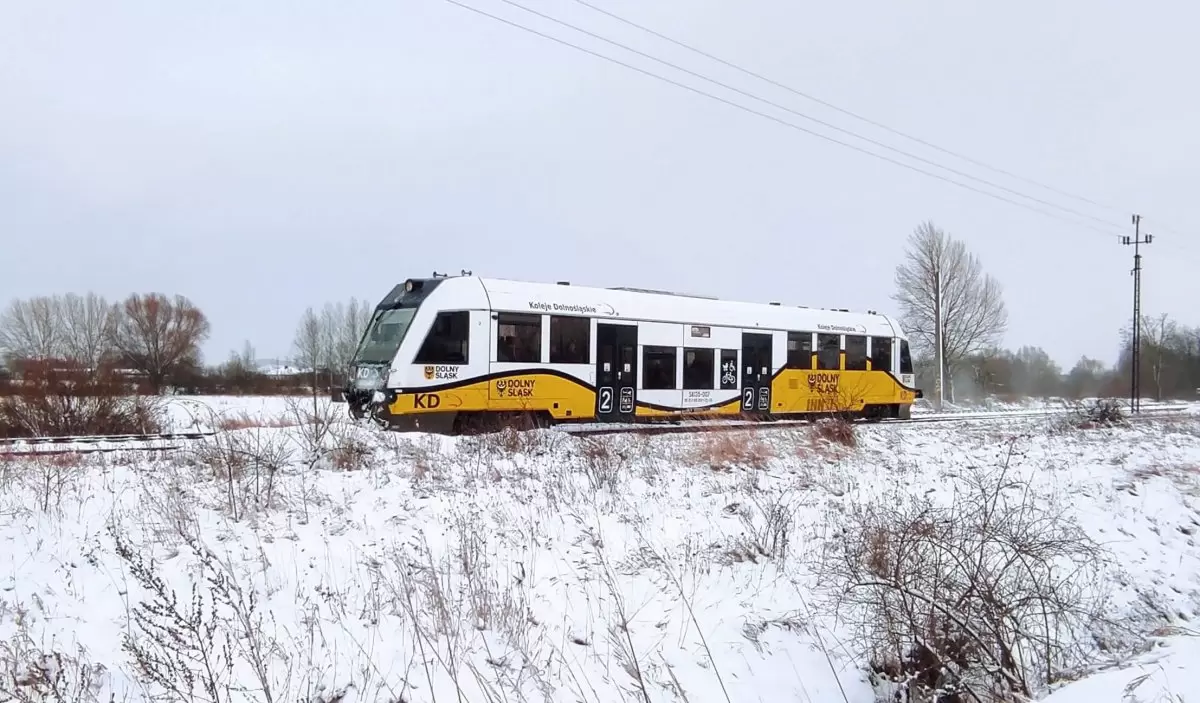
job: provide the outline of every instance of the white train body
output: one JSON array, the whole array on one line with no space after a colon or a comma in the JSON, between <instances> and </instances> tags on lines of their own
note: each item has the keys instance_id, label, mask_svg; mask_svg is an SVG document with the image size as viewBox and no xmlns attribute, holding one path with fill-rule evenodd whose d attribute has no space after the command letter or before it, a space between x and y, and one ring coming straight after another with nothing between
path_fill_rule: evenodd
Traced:
<instances>
[{"instance_id":1,"label":"white train body","mask_svg":"<svg viewBox=\"0 0 1200 703\"><path fill-rule=\"evenodd\" d=\"M921 393L915 389L907 338L898 323L885 315L774 304L738 302L635 289L603 288L463 276L410 280L395 288L378 306L356 354L346 394L358 415L370 407L394 423L406 417L439 415L452 424L456 414L529 412L554 420L622 421L687 413L785 415L803 412L863 412L890 417L907 416L908 406ZM860 397L844 398L850 377Z\"/></svg>"}]
</instances>

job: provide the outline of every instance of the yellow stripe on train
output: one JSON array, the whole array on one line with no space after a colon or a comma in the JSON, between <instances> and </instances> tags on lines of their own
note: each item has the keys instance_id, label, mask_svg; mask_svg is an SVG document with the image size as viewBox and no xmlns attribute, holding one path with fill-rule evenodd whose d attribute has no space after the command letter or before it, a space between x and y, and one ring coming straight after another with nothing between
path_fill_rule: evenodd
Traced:
<instances>
[{"instance_id":1,"label":"yellow stripe on train","mask_svg":"<svg viewBox=\"0 0 1200 703\"><path fill-rule=\"evenodd\" d=\"M595 391L579 381L557 375L541 373L525 373L483 380L440 390L420 391L399 394L389 408L394 416L435 412L522 411L546 411L556 420L595 418ZM888 405L913 402L916 394L905 389L888 373L869 371L822 371L785 369L771 383L771 412L778 414L813 412L861 412L866 405ZM714 407L668 409L637 403L636 416L649 417L735 415L741 412L740 397Z\"/></svg>"},{"instance_id":2,"label":"yellow stripe on train","mask_svg":"<svg viewBox=\"0 0 1200 703\"><path fill-rule=\"evenodd\" d=\"M547 411L554 419L589 418L595 416L595 393L583 383L557 375L540 373L526 373L484 380L443 390L435 390L428 392L416 391L399 395L388 409L395 415L434 412L517 411Z\"/></svg>"}]
</instances>

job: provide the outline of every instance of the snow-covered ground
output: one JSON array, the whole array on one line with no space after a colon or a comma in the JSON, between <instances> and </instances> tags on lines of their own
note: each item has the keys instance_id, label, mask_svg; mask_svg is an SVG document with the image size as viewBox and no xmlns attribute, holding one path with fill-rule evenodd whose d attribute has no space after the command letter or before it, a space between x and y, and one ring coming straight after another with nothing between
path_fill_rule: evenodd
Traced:
<instances>
[{"instance_id":1,"label":"snow-covered ground","mask_svg":"<svg viewBox=\"0 0 1200 703\"><path fill-rule=\"evenodd\" d=\"M88 681L97 700L136 700L192 677L200 699L271 701L792 701L874 702L860 611L832 600L837 549L851 543L862 516L927 500L942 506L963 503L973 475L1009 462L1006 477L1029 485L1029 503L1055 519L1072 519L1104 549L1090 564L1109 591L1098 622L1074 641L1091 666L1080 666L1046 698L1055 703L1191 700L1200 696L1200 428L1196 416L1147 421L1116 429L1064 430L1053 420L1035 418L858 427L856 447L831 443L813 428L684 436L575 438L554 431L472 438L380 434L339 422L321 439L299 420L312 402L291 409L279 398L201 398L171 401L175 425L241 427L188 450L152 457L129 454L0 462L0 691L36 698L54 676L30 676L30 665L62 669L63 700L92 700L77 691ZM206 680L218 687L215 697L200 691ZM318 439L327 450L315 460L311 450ZM1078 574L1081 593L1095 584ZM40 654L61 653L53 666Z\"/></svg>"},{"instance_id":2,"label":"snow-covered ground","mask_svg":"<svg viewBox=\"0 0 1200 703\"><path fill-rule=\"evenodd\" d=\"M989 397L981 400L973 401L945 402L940 412L946 414L957 413L1004 412L1009 411L1013 412L1045 410L1060 410L1094 402L1095 398L1087 398L1080 400L1064 398L1025 398L1019 401L1003 400L993 397ZM916 400L913 407L913 415L937 414L936 400L927 397ZM1150 409L1158 407L1179 405L1179 401L1157 401L1143 397L1140 401L1142 409ZM1123 406L1128 406L1128 397L1115 399Z\"/></svg>"}]
</instances>

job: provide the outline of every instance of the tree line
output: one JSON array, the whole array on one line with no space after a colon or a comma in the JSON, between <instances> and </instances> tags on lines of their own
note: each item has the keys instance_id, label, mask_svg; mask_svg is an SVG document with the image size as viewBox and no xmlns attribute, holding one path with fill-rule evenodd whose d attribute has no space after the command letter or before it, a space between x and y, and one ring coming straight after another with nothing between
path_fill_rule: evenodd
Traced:
<instances>
[{"instance_id":1,"label":"tree line","mask_svg":"<svg viewBox=\"0 0 1200 703\"><path fill-rule=\"evenodd\" d=\"M0 378L73 374L74 378L119 375L141 393L160 394L169 390L186 394L326 392L341 380L342 371L348 364L370 318L373 306L352 297L348 302L327 303L318 311L309 307L300 318L293 343L292 369L278 369L269 374L260 369L252 346L248 341L220 364L204 365L201 348L211 335L211 325L205 313L185 296L159 293L135 293L115 303L91 292L44 296L12 300L0 315Z\"/></svg>"},{"instance_id":2,"label":"tree line","mask_svg":"<svg viewBox=\"0 0 1200 703\"><path fill-rule=\"evenodd\" d=\"M1008 317L1000 282L983 271L981 261L967 250L966 245L927 220L915 228L908 239L904 259L896 268L894 301L898 304L900 321L910 339L918 385L930 397L936 397L938 374L936 320L942 318L941 351L946 400L976 400L987 397L1123 397L1129 393L1132 364L1132 320L1119 331L1120 354L1113 366L1084 355L1066 372L1041 347L1027 346L1013 351L998 345L1007 329ZM1200 390L1200 326L1189 327L1164 314L1142 316L1140 383L1142 397L1162 399L1195 398Z\"/></svg>"},{"instance_id":3,"label":"tree line","mask_svg":"<svg viewBox=\"0 0 1200 703\"><path fill-rule=\"evenodd\" d=\"M205 315L183 295L168 296L160 293L132 294L120 302L110 303L104 297L91 293L82 295L71 293L66 295L44 296L14 300L0 317L0 349L10 370L19 370L33 363L93 372L118 366L138 372L152 392L157 393L182 370L200 367L200 346L208 337L211 327Z\"/></svg>"}]
</instances>

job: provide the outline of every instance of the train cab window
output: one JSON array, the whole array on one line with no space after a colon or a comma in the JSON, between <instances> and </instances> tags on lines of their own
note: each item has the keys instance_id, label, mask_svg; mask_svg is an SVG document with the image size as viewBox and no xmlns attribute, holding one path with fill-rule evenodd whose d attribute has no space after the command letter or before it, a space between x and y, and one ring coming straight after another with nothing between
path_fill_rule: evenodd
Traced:
<instances>
[{"instance_id":1,"label":"train cab window","mask_svg":"<svg viewBox=\"0 0 1200 703\"><path fill-rule=\"evenodd\" d=\"M721 353L720 382L719 386L721 390L734 390L738 388L738 350L724 349Z\"/></svg>"},{"instance_id":2,"label":"train cab window","mask_svg":"<svg viewBox=\"0 0 1200 703\"><path fill-rule=\"evenodd\" d=\"M585 317L561 316L550 316L550 337L549 362L553 364L586 364L590 362L590 319Z\"/></svg>"},{"instance_id":3,"label":"train cab window","mask_svg":"<svg viewBox=\"0 0 1200 703\"><path fill-rule=\"evenodd\" d=\"M420 349L414 359L415 364L453 364L460 365L469 363L469 344L470 314L467 310L455 312L439 312L426 336Z\"/></svg>"},{"instance_id":4,"label":"train cab window","mask_svg":"<svg viewBox=\"0 0 1200 703\"><path fill-rule=\"evenodd\" d=\"M907 340L902 340L900 344L900 374L913 374L913 366L909 348L909 344Z\"/></svg>"},{"instance_id":5,"label":"train cab window","mask_svg":"<svg viewBox=\"0 0 1200 703\"><path fill-rule=\"evenodd\" d=\"M787 347L787 367L795 369L811 369L813 345L812 334L805 332L788 332Z\"/></svg>"},{"instance_id":6,"label":"train cab window","mask_svg":"<svg viewBox=\"0 0 1200 703\"><path fill-rule=\"evenodd\" d=\"M867 370L867 337L855 335L846 335L845 340L845 370Z\"/></svg>"},{"instance_id":7,"label":"train cab window","mask_svg":"<svg viewBox=\"0 0 1200 703\"><path fill-rule=\"evenodd\" d=\"M691 390L705 390L714 388L715 372L715 349L685 348L683 354L683 388Z\"/></svg>"},{"instance_id":8,"label":"train cab window","mask_svg":"<svg viewBox=\"0 0 1200 703\"><path fill-rule=\"evenodd\" d=\"M497 329L497 361L516 363L541 363L541 315L510 313L499 313Z\"/></svg>"},{"instance_id":9,"label":"train cab window","mask_svg":"<svg viewBox=\"0 0 1200 703\"><path fill-rule=\"evenodd\" d=\"M642 388L648 390L676 390L676 348L659 346L645 346L643 350L642 370L643 378Z\"/></svg>"},{"instance_id":10,"label":"train cab window","mask_svg":"<svg viewBox=\"0 0 1200 703\"><path fill-rule=\"evenodd\" d=\"M885 337L871 337L871 363L873 371L874 370L891 372L892 362L892 339Z\"/></svg>"},{"instance_id":11,"label":"train cab window","mask_svg":"<svg viewBox=\"0 0 1200 703\"><path fill-rule=\"evenodd\" d=\"M841 344L840 335L832 334L817 334L817 341L818 351L817 370L840 370L840 350Z\"/></svg>"}]
</instances>

